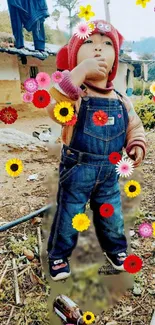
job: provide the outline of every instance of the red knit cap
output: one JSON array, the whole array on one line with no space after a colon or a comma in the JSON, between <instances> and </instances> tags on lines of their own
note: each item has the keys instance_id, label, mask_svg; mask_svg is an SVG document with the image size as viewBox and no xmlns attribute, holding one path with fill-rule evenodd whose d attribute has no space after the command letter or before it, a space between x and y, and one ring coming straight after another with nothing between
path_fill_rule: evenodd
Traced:
<instances>
[{"instance_id":1,"label":"red knit cap","mask_svg":"<svg viewBox=\"0 0 155 325\"><path fill-rule=\"evenodd\" d=\"M115 78L117 70L119 57L119 51L124 39L122 35L109 23L103 20L97 20L92 22L90 22L95 24L95 28L90 35L90 36L96 33L102 33L111 39L113 43L115 51L115 60L113 66L112 71L109 75L108 81L112 81ZM74 34L70 40L68 46L68 58L69 70L71 70L77 66L77 54L80 47L84 42L87 39L81 39L77 36Z\"/></svg>"},{"instance_id":2,"label":"red knit cap","mask_svg":"<svg viewBox=\"0 0 155 325\"><path fill-rule=\"evenodd\" d=\"M57 69L64 70L69 70L68 63L68 44L67 44L61 48L58 52L56 56L56 63Z\"/></svg>"}]
</instances>

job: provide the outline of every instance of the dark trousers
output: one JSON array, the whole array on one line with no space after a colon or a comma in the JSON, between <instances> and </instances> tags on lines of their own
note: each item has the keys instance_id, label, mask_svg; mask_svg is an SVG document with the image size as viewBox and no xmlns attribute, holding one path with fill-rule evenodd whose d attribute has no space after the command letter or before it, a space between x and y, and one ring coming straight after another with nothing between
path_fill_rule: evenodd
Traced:
<instances>
[{"instance_id":1,"label":"dark trousers","mask_svg":"<svg viewBox=\"0 0 155 325\"><path fill-rule=\"evenodd\" d=\"M12 28L13 34L15 38L15 45L17 49L24 47L24 41L23 32L24 22L26 21L27 17L25 12L13 6L8 4L10 15ZM35 50L44 50L45 48L45 37L44 22L39 20L32 26L32 31L34 43Z\"/></svg>"}]
</instances>

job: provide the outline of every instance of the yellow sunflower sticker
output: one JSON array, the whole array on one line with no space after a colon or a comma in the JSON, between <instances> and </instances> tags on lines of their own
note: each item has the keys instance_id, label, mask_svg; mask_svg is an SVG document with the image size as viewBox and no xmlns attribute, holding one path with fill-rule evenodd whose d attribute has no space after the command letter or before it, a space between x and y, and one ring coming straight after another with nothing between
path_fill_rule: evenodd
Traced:
<instances>
[{"instance_id":1,"label":"yellow sunflower sticker","mask_svg":"<svg viewBox=\"0 0 155 325\"><path fill-rule=\"evenodd\" d=\"M73 228L77 230L78 231L83 232L81 231L87 230L90 225L90 220L86 214L84 213L78 213L80 214L76 214L72 220L72 224Z\"/></svg>"},{"instance_id":2,"label":"yellow sunflower sticker","mask_svg":"<svg viewBox=\"0 0 155 325\"><path fill-rule=\"evenodd\" d=\"M141 192L141 188L140 184L137 181L131 180L127 182L124 187L124 190L127 196L131 198L138 196Z\"/></svg>"},{"instance_id":3,"label":"yellow sunflower sticker","mask_svg":"<svg viewBox=\"0 0 155 325\"><path fill-rule=\"evenodd\" d=\"M136 5L140 5L144 8L145 8L147 3L151 1L149 0L137 0L136 3Z\"/></svg>"},{"instance_id":4,"label":"yellow sunflower sticker","mask_svg":"<svg viewBox=\"0 0 155 325\"><path fill-rule=\"evenodd\" d=\"M21 160L16 158L12 159L11 159L6 162L5 169L9 175L9 176L14 177L16 177L20 175L23 170L23 165Z\"/></svg>"},{"instance_id":5,"label":"yellow sunflower sticker","mask_svg":"<svg viewBox=\"0 0 155 325\"><path fill-rule=\"evenodd\" d=\"M84 313L82 317L84 322L86 323L84 324L91 324L95 321L95 317L93 313L92 312L88 312L88 311Z\"/></svg>"},{"instance_id":6,"label":"yellow sunflower sticker","mask_svg":"<svg viewBox=\"0 0 155 325\"><path fill-rule=\"evenodd\" d=\"M62 102L61 102L55 105L54 110L54 115L57 119L59 121L63 123L65 123L71 120L72 120L74 113L74 109L71 104L70 102L64 102L66 101Z\"/></svg>"},{"instance_id":7,"label":"yellow sunflower sticker","mask_svg":"<svg viewBox=\"0 0 155 325\"><path fill-rule=\"evenodd\" d=\"M86 18L84 19L88 21L91 17L95 16L95 13L90 10L92 10L92 6L90 5L85 6L87 7L81 6L80 7L80 13L77 15L81 18Z\"/></svg>"}]
</instances>

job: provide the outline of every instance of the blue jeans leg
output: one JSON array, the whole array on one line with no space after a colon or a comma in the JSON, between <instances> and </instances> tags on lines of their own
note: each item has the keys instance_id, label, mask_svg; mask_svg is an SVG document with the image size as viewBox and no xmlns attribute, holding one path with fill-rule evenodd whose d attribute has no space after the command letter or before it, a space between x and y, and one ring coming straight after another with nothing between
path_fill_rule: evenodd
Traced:
<instances>
[{"instance_id":1,"label":"blue jeans leg","mask_svg":"<svg viewBox=\"0 0 155 325\"><path fill-rule=\"evenodd\" d=\"M48 254L51 259L57 259L71 256L73 250L76 246L78 238L78 231L72 227L72 220L75 215L79 213L85 213L85 207L90 195L90 192L83 192L79 185L79 191L76 185L76 190L73 190L72 186L68 186L64 187L59 184L58 197L58 201L57 210L54 217L54 220L48 242Z\"/></svg>"},{"instance_id":2,"label":"blue jeans leg","mask_svg":"<svg viewBox=\"0 0 155 325\"><path fill-rule=\"evenodd\" d=\"M102 250L112 254L116 254L122 252L124 252L127 248L127 241L124 232L124 223L121 206L120 187L118 181L118 175L114 171L111 177L107 179L104 183L99 183L94 191L91 196L90 202L90 206L93 211L93 220L97 237L100 244ZM112 216L107 218L102 216L99 211L100 208L103 203L110 203L114 208L114 212Z\"/></svg>"},{"instance_id":3,"label":"blue jeans leg","mask_svg":"<svg viewBox=\"0 0 155 325\"><path fill-rule=\"evenodd\" d=\"M22 20L22 14L21 10L11 5L8 0L8 6L10 14L11 24L13 33L15 40L15 45L17 49L24 47L23 27Z\"/></svg>"},{"instance_id":4,"label":"blue jeans leg","mask_svg":"<svg viewBox=\"0 0 155 325\"><path fill-rule=\"evenodd\" d=\"M45 49L45 35L44 22L40 21L38 21L33 25L32 30L33 37L35 50L40 50L44 51Z\"/></svg>"}]
</instances>

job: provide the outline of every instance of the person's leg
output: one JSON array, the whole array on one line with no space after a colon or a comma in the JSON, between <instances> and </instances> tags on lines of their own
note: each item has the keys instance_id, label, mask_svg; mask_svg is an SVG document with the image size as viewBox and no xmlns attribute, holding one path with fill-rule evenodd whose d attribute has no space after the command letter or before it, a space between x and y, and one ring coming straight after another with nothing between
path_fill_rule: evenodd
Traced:
<instances>
[{"instance_id":1,"label":"person's leg","mask_svg":"<svg viewBox=\"0 0 155 325\"><path fill-rule=\"evenodd\" d=\"M33 37L35 50L37 50L44 51L45 49L45 35L44 22L39 20L40 21L38 21L33 25L32 30Z\"/></svg>"},{"instance_id":2,"label":"person's leg","mask_svg":"<svg viewBox=\"0 0 155 325\"><path fill-rule=\"evenodd\" d=\"M124 222L122 212L120 192L120 189L118 181L118 176L115 171L114 171L110 177L105 182L97 184L96 190L92 193L90 201L90 206L93 211L93 220L97 236L101 247L104 252L111 254L116 254L125 252L127 249L127 241L124 232ZM112 205L114 209L114 211L111 217L105 217L100 214L100 208L104 203L108 203Z\"/></svg>"},{"instance_id":3,"label":"person's leg","mask_svg":"<svg viewBox=\"0 0 155 325\"><path fill-rule=\"evenodd\" d=\"M9 1L8 2L8 6L10 14L11 24L13 33L15 40L15 44L16 48L20 49L20 48L24 47L24 43L23 32L23 27L22 22L20 9L17 8L11 5Z\"/></svg>"},{"instance_id":4,"label":"person's leg","mask_svg":"<svg viewBox=\"0 0 155 325\"><path fill-rule=\"evenodd\" d=\"M72 227L72 220L75 215L79 213L84 213L86 204L90 196L91 190L91 186L90 182L87 187L87 172L85 173L83 169L85 167L82 165L75 164L71 167L66 169L63 167L62 174L61 172L59 187L57 197L57 208L48 241L48 255L50 259L58 259L63 257L67 257L71 256L71 254L77 243L78 235L78 231ZM83 181L85 176L85 182ZM85 170L86 172L86 165Z\"/></svg>"}]
</instances>

